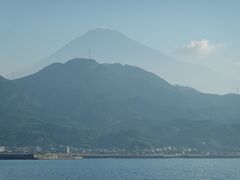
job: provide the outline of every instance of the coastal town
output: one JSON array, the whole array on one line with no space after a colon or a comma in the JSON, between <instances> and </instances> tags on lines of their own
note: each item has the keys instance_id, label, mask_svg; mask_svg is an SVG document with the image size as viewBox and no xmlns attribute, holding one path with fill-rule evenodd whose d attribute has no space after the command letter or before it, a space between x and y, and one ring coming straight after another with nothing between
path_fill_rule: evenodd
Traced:
<instances>
[{"instance_id":1,"label":"coastal town","mask_svg":"<svg viewBox=\"0 0 240 180\"><path fill-rule=\"evenodd\" d=\"M216 151L212 152L206 151L201 151L195 148L183 147L177 147L171 146L154 148L129 150L123 149L114 149L108 148L110 149L98 148L79 148L68 146L60 145L62 146L56 146L42 147L38 146L34 147L16 147L0 146L0 159L24 159L47 160L68 160L91 159L109 158L128 159L148 158L150 159L173 158L240 158L240 152L224 152Z\"/></svg>"}]
</instances>

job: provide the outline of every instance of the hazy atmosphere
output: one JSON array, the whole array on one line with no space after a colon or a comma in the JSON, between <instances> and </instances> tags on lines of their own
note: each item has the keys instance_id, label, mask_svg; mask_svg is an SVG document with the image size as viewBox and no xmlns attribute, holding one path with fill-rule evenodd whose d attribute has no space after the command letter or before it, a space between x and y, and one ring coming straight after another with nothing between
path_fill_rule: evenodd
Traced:
<instances>
[{"instance_id":1,"label":"hazy atmosphere","mask_svg":"<svg viewBox=\"0 0 240 180\"><path fill-rule=\"evenodd\" d=\"M182 1L176 1L172 0L168 1L137 1L133 0L129 1L66 1L62 0L58 1L35 1L25 0L19 1L9 0L1 0L0 9L1 34L0 51L0 74L4 76L17 72L40 61L59 49L72 40L75 39L88 31L97 28L102 28L116 30L136 41L159 51L166 55L181 61L207 67L233 82L224 89L218 90L216 85L215 93L236 93L237 89L240 85L240 58L239 49L240 25L238 21L240 14L239 10L240 4L237 0L228 1L224 0L216 1L192 1L188 0ZM172 84L191 85L186 83L169 79ZM214 90L209 90L202 86L194 86L200 90L210 92L214 92ZM204 71L201 76L208 78Z\"/></svg>"},{"instance_id":2,"label":"hazy atmosphere","mask_svg":"<svg viewBox=\"0 0 240 180\"><path fill-rule=\"evenodd\" d=\"M228 180L240 180L240 22L240 0L234 0L81 0L0 0L0 171L0 180L102 180L203 180L207 179Z\"/></svg>"}]
</instances>

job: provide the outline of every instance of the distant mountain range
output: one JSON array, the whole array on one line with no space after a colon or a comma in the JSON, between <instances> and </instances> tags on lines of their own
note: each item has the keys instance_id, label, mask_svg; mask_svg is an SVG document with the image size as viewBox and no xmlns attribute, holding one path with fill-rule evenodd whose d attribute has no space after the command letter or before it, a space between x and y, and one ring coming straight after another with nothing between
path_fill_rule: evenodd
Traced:
<instances>
[{"instance_id":1,"label":"distant mountain range","mask_svg":"<svg viewBox=\"0 0 240 180\"><path fill-rule=\"evenodd\" d=\"M64 63L53 63L36 73L29 76L14 80L6 80L0 76L0 145L38 145L61 144L85 147L105 147L138 148L157 146L180 146L195 147L200 149L223 150L240 150L240 144L240 110L240 96L232 94L222 95L205 94L188 87L174 86L158 76L135 66L116 64L98 64L94 59L74 59Z\"/></svg>"},{"instance_id":2,"label":"distant mountain range","mask_svg":"<svg viewBox=\"0 0 240 180\"><path fill-rule=\"evenodd\" d=\"M77 58L93 58L102 63L117 63L134 65L147 70L156 74L173 84L179 84L193 87L203 92L224 94L235 91L240 84L239 80L236 80L221 74L199 64L187 63L181 62L169 57L158 51L141 44L138 42L129 38L117 31L97 28L86 33L74 40L70 42L53 54L34 65L21 71L15 73L15 77L23 77L30 74L35 73L41 69L55 62L61 62L63 63L70 59Z\"/></svg>"}]
</instances>

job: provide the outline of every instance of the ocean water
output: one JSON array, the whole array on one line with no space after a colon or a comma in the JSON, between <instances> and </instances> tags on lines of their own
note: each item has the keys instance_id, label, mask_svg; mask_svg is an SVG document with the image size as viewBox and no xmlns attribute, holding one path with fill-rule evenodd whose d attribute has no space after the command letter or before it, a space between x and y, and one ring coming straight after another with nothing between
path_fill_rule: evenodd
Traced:
<instances>
[{"instance_id":1,"label":"ocean water","mask_svg":"<svg viewBox=\"0 0 240 180\"><path fill-rule=\"evenodd\" d=\"M162 180L240 180L240 159L88 159L84 160L55 160L50 161L12 160L7 161L3 160L0 161L0 180L89 180Z\"/></svg>"}]
</instances>

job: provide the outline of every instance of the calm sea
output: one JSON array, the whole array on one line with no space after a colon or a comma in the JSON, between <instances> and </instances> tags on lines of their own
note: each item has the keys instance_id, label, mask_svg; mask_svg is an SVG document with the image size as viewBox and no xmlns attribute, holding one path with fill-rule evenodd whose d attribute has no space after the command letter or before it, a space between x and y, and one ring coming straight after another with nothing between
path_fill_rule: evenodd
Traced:
<instances>
[{"instance_id":1,"label":"calm sea","mask_svg":"<svg viewBox=\"0 0 240 180\"><path fill-rule=\"evenodd\" d=\"M80 180L122 180L171 180L240 180L240 159L99 159L93 160L87 159L89 160L77 160L73 161L69 160L45 161L24 161L20 160L16 161L12 160L8 161L0 160L0 180Z\"/></svg>"}]
</instances>

